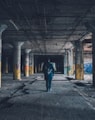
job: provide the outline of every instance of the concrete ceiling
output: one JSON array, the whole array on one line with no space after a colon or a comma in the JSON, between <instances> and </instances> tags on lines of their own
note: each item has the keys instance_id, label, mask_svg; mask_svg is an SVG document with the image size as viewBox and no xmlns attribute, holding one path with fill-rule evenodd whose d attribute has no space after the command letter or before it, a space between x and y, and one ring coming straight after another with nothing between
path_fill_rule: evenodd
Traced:
<instances>
[{"instance_id":1,"label":"concrete ceiling","mask_svg":"<svg viewBox=\"0 0 95 120\"><path fill-rule=\"evenodd\" d=\"M6 44L12 43L15 41L24 41L25 43L22 48L29 48L33 50L31 51L35 53L46 54L62 54L64 51L64 49L73 47L72 43L70 42L77 40L84 41L82 40L88 39L92 39L92 35L90 31L88 31L86 27L85 27L88 22L91 22L95 20L95 0L0 0L0 23L6 24L9 26L3 34L3 45Z\"/></svg>"}]
</instances>

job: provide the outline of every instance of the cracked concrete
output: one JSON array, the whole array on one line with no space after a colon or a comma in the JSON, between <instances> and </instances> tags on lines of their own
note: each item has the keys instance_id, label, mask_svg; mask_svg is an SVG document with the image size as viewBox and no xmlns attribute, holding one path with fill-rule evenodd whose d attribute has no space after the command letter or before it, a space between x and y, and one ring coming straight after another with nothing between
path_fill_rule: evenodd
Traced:
<instances>
[{"instance_id":1,"label":"cracked concrete","mask_svg":"<svg viewBox=\"0 0 95 120\"><path fill-rule=\"evenodd\" d=\"M80 81L75 80L70 80L66 79L64 75L60 74L56 74L52 82L52 91L50 92L46 92L45 83L45 81L42 74L36 74L33 76L28 77L30 78L23 78L22 81L15 81L11 79L10 80L8 79L2 78L6 81L3 81L3 86L0 90L0 120L46 120L94 120L95 118L95 111L94 106L95 98L90 97L85 94L85 90L86 88L89 92L89 87L87 88L86 82L84 80L84 84L86 85L82 85L83 83L83 81L82 80L82 84L75 84L75 83ZM5 76L7 77L5 78L9 78L13 77L10 75ZM93 87L93 91L94 93L94 89ZM11 76L9 77L6 76Z\"/></svg>"}]
</instances>

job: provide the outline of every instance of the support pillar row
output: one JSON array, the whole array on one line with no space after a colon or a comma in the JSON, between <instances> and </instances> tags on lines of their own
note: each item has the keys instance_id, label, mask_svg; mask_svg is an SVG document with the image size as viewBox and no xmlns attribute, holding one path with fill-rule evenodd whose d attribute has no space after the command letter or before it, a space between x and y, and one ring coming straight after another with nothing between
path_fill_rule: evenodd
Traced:
<instances>
[{"instance_id":1,"label":"support pillar row","mask_svg":"<svg viewBox=\"0 0 95 120\"><path fill-rule=\"evenodd\" d=\"M14 59L13 72L13 79L16 80L21 80L21 47L23 44L23 42L15 42L14 45Z\"/></svg>"}]
</instances>

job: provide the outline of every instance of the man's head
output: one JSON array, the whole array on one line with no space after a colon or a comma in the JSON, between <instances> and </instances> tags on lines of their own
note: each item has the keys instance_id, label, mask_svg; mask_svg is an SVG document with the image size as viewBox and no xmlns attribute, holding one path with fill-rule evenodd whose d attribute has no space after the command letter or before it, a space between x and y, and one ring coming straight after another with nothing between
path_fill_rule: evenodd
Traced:
<instances>
[{"instance_id":1,"label":"man's head","mask_svg":"<svg viewBox=\"0 0 95 120\"><path fill-rule=\"evenodd\" d=\"M48 62L50 62L50 59L48 59Z\"/></svg>"}]
</instances>

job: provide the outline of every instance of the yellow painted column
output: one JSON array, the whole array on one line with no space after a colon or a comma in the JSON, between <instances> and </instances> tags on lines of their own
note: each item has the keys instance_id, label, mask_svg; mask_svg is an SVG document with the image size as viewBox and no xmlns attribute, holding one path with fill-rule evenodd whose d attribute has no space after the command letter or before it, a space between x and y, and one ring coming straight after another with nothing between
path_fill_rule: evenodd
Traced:
<instances>
[{"instance_id":1,"label":"yellow painted column","mask_svg":"<svg viewBox=\"0 0 95 120\"><path fill-rule=\"evenodd\" d=\"M34 74L34 67L33 66L29 66L29 73L30 75Z\"/></svg>"},{"instance_id":2,"label":"yellow painted column","mask_svg":"<svg viewBox=\"0 0 95 120\"><path fill-rule=\"evenodd\" d=\"M0 89L1 87L1 60L2 48L2 36L3 30L4 32L6 28L7 30L7 25L0 25Z\"/></svg>"},{"instance_id":3,"label":"yellow painted column","mask_svg":"<svg viewBox=\"0 0 95 120\"><path fill-rule=\"evenodd\" d=\"M32 75L34 74L34 57L33 53L31 53L29 59L30 59L29 62L29 74Z\"/></svg>"},{"instance_id":4,"label":"yellow painted column","mask_svg":"<svg viewBox=\"0 0 95 120\"><path fill-rule=\"evenodd\" d=\"M17 80L21 80L21 74L20 65L18 64L16 65L15 63L14 68L14 79Z\"/></svg>"},{"instance_id":5,"label":"yellow painted column","mask_svg":"<svg viewBox=\"0 0 95 120\"><path fill-rule=\"evenodd\" d=\"M73 49L72 47L69 51L69 65L70 65L69 69L70 67L69 71L69 75L73 75L74 73L74 54Z\"/></svg>"},{"instance_id":6,"label":"yellow painted column","mask_svg":"<svg viewBox=\"0 0 95 120\"><path fill-rule=\"evenodd\" d=\"M23 44L23 42L15 42L14 45L14 59L13 72L13 79L16 80L21 80L21 47Z\"/></svg>"},{"instance_id":7,"label":"yellow painted column","mask_svg":"<svg viewBox=\"0 0 95 120\"><path fill-rule=\"evenodd\" d=\"M25 57L24 70L24 76L28 77L29 75L29 54L31 51L31 49L25 49Z\"/></svg>"},{"instance_id":8,"label":"yellow painted column","mask_svg":"<svg viewBox=\"0 0 95 120\"><path fill-rule=\"evenodd\" d=\"M77 80L83 80L84 78L84 73L83 64L76 64L75 67L76 72L75 77Z\"/></svg>"},{"instance_id":9,"label":"yellow painted column","mask_svg":"<svg viewBox=\"0 0 95 120\"><path fill-rule=\"evenodd\" d=\"M79 80L83 80L84 78L84 70L83 57L83 46L81 41L76 41L75 44L75 79Z\"/></svg>"},{"instance_id":10,"label":"yellow painted column","mask_svg":"<svg viewBox=\"0 0 95 120\"><path fill-rule=\"evenodd\" d=\"M34 74L34 57L33 53L30 53L29 62L29 74L32 75Z\"/></svg>"},{"instance_id":11,"label":"yellow painted column","mask_svg":"<svg viewBox=\"0 0 95 120\"><path fill-rule=\"evenodd\" d=\"M25 65L24 70L24 76L28 77L29 75L29 66L27 65Z\"/></svg>"}]
</instances>

